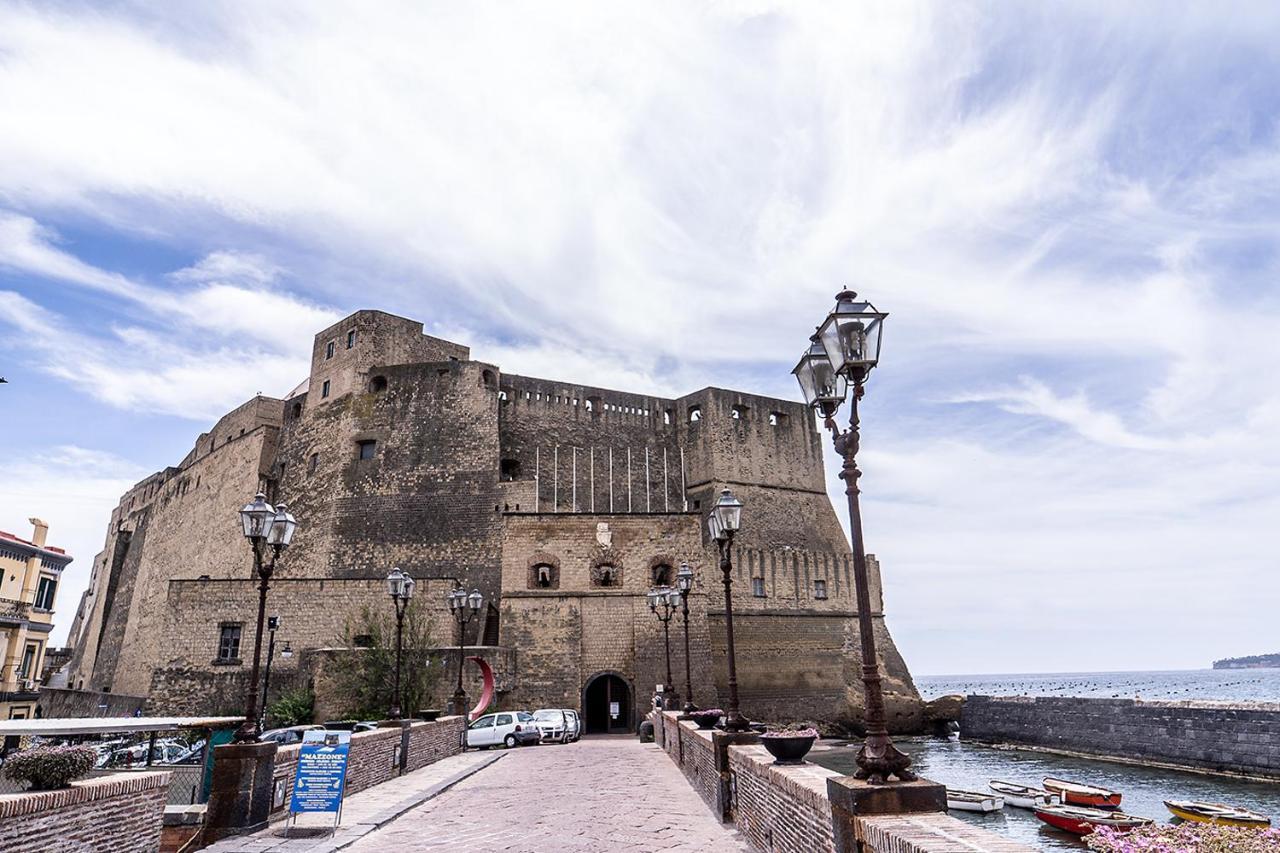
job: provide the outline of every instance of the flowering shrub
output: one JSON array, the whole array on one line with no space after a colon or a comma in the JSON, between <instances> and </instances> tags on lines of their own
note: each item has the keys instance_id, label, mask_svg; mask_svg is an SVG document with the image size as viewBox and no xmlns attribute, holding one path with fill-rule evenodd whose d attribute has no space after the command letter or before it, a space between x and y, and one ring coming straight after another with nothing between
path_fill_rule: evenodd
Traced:
<instances>
[{"instance_id":1,"label":"flowering shrub","mask_svg":"<svg viewBox=\"0 0 1280 853\"><path fill-rule=\"evenodd\" d=\"M697 718L702 717L709 717L718 718L724 715L724 710L717 708L712 709L701 709L692 712L689 716Z\"/></svg>"},{"instance_id":2,"label":"flowering shrub","mask_svg":"<svg viewBox=\"0 0 1280 853\"><path fill-rule=\"evenodd\" d=\"M19 781L30 781L32 790L51 790L67 787L71 781L84 775L95 766L96 750L87 746L52 746L31 748L11 755L5 760L3 771L6 778Z\"/></svg>"},{"instance_id":3,"label":"flowering shrub","mask_svg":"<svg viewBox=\"0 0 1280 853\"><path fill-rule=\"evenodd\" d=\"M762 738L784 738L819 737L818 731L812 728L804 728L802 729L786 729L770 730L761 735Z\"/></svg>"},{"instance_id":4,"label":"flowering shrub","mask_svg":"<svg viewBox=\"0 0 1280 853\"><path fill-rule=\"evenodd\" d=\"M1177 825L1150 825L1127 832L1120 832L1108 827L1100 827L1087 837L1089 849L1106 853L1270 853L1280 849L1280 829L1251 829L1196 823L1184 823Z\"/></svg>"}]
</instances>

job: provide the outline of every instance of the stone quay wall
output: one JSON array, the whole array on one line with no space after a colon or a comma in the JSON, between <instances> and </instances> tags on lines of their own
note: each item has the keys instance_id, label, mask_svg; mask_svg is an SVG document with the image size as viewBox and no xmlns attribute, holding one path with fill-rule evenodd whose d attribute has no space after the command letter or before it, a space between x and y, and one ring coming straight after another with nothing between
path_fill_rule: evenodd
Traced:
<instances>
[{"instance_id":1,"label":"stone quay wall","mask_svg":"<svg viewBox=\"0 0 1280 853\"><path fill-rule=\"evenodd\" d=\"M1017 744L1142 761L1148 761L1212 771L1280 779L1280 705L1195 702L1148 702L1130 699L968 696L964 704L961 719L961 736L976 741Z\"/></svg>"},{"instance_id":2,"label":"stone quay wall","mask_svg":"<svg viewBox=\"0 0 1280 853\"><path fill-rule=\"evenodd\" d=\"M676 762L694 789L723 820L733 823L752 848L763 853L986 853L1031 853L1032 849L949 816L944 812L854 817L852 837L841 843L828 789L829 780L845 777L810 762L797 765L777 765L762 744L751 742L732 742L736 737L716 730L699 730L693 723L679 720L673 711L652 715L656 743Z\"/></svg>"},{"instance_id":3,"label":"stone quay wall","mask_svg":"<svg viewBox=\"0 0 1280 853\"><path fill-rule=\"evenodd\" d=\"M150 772L106 776L72 783L69 789L0 795L0 850L23 851L27 853L64 853L68 851L101 851L105 853L155 853L159 850L163 815L167 797L170 772Z\"/></svg>"},{"instance_id":4,"label":"stone quay wall","mask_svg":"<svg viewBox=\"0 0 1280 853\"><path fill-rule=\"evenodd\" d=\"M391 727L352 734L345 788L347 796L393 779L401 774L400 763L404 764L404 773L419 769L446 757L461 753L465 724L462 716L447 716L431 722L415 721L407 728ZM276 753L273 775L274 787L283 791L283 798L273 797L271 820L287 816L301 744L282 746Z\"/></svg>"}]
</instances>

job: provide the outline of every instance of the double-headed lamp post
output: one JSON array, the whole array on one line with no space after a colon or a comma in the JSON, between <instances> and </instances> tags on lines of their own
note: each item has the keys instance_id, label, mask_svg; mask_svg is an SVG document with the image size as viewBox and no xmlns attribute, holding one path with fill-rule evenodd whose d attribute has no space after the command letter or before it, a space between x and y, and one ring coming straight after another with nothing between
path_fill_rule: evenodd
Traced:
<instances>
[{"instance_id":1,"label":"double-headed lamp post","mask_svg":"<svg viewBox=\"0 0 1280 853\"><path fill-rule=\"evenodd\" d=\"M469 595L459 582L446 597L452 614L459 627L458 677L456 690L452 698L453 715L467 715L467 697L463 688L463 670L466 626L477 615L483 604L483 598L478 589L473 589Z\"/></svg>"},{"instance_id":2,"label":"double-headed lamp post","mask_svg":"<svg viewBox=\"0 0 1280 853\"><path fill-rule=\"evenodd\" d=\"M651 589L647 596L649 608L657 617L663 627L666 670L666 680L664 686L665 691L663 697L663 707L669 710L678 706L679 701L678 692L673 688L669 639L669 624L675 612L674 604L670 596L671 590L665 587Z\"/></svg>"},{"instance_id":3,"label":"double-headed lamp post","mask_svg":"<svg viewBox=\"0 0 1280 853\"><path fill-rule=\"evenodd\" d=\"M403 623L406 609L414 594L415 580L395 566L386 578L387 590L395 608L396 629L394 693L388 719L401 720L402 712L401 672Z\"/></svg>"},{"instance_id":4,"label":"double-headed lamp post","mask_svg":"<svg viewBox=\"0 0 1280 853\"><path fill-rule=\"evenodd\" d=\"M288 512L284 503L274 507L265 501L265 495L259 492L253 501L240 510L243 533L252 545L255 570L259 580L259 596L252 668L245 701L245 719L234 735L235 742L256 742L262 732L259 723L259 698L262 640L269 583L281 552L289 546L297 525L296 519Z\"/></svg>"},{"instance_id":5,"label":"double-headed lamp post","mask_svg":"<svg viewBox=\"0 0 1280 853\"><path fill-rule=\"evenodd\" d=\"M724 730L734 732L748 731L751 723L739 710L738 688L736 670L736 654L734 641L732 603L732 547L734 537L740 528L741 515L743 504L726 488L721 493L708 518L708 527L711 538L715 541L719 552L724 587L729 699Z\"/></svg>"},{"instance_id":6,"label":"double-headed lamp post","mask_svg":"<svg viewBox=\"0 0 1280 853\"><path fill-rule=\"evenodd\" d=\"M685 716L698 709L693 701L691 681L690 645L689 634L689 612L688 599L693 587L694 579L694 573L692 567L686 562L682 562L676 577L677 587L673 594L677 599L682 612L686 685L686 693L685 702L682 710Z\"/></svg>"},{"instance_id":7,"label":"double-headed lamp post","mask_svg":"<svg viewBox=\"0 0 1280 853\"><path fill-rule=\"evenodd\" d=\"M860 512L858 479L861 475L856 463L859 440L858 401L863 397L865 380L878 362L884 321L888 316L847 289L836 295L836 305L810 340L811 344L794 370L807 404L822 414L826 428L831 432L836 452L843 458L841 478L845 481L850 523L859 623L864 688L866 737L857 757L858 770L855 775L876 785L893 780L912 781L918 777L909 770L912 759L895 746L887 732L883 694L874 631L863 532ZM850 382L853 386L848 430L840 431L834 417L848 395Z\"/></svg>"}]
</instances>

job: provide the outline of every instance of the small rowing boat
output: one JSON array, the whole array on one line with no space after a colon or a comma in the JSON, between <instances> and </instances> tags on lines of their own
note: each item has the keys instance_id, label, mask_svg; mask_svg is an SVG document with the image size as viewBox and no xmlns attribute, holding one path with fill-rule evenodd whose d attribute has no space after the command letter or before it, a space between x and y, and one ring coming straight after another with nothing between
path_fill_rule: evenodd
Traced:
<instances>
[{"instance_id":1,"label":"small rowing boat","mask_svg":"<svg viewBox=\"0 0 1280 853\"><path fill-rule=\"evenodd\" d=\"M1222 804L1188 801L1165 801L1166 808L1177 817L1187 821L1216 824L1239 827L1263 828L1271 826L1271 819L1265 815L1245 809Z\"/></svg>"},{"instance_id":2,"label":"small rowing boat","mask_svg":"<svg viewBox=\"0 0 1280 853\"><path fill-rule=\"evenodd\" d=\"M947 809L986 813L1003 809L1004 801L1002 797L984 793L949 789L946 792Z\"/></svg>"},{"instance_id":3,"label":"small rowing boat","mask_svg":"<svg viewBox=\"0 0 1280 853\"><path fill-rule=\"evenodd\" d=\"M1050 792L1059 794L1064 805L1081 806L1085 807L1119 809L1123 794L1105 788L1066 781L1049 777L1043 780L1044 787Z\"/></svg>"},{"instance_id":4,"label":"small rowing boat","mask_svg":"<svg viewBox=\"0 0 1280 853\"><path fill-rule=\"evenodd\" d=\"M993 780L988 784L991 789L1002 796L1006 805L1030 809L1039 806L1061 804L1061 798L1059 794L1037 788L999 780Z\"/></svg>"},{"instance_id":5,"label":"small rowing boat","mask_svg":"<svg viewBox=\"0 0 1280 853\"><path fill-rule=\"evenodd\" d=\"M1105 826L1122 832L1153 823L1150 819L1128 815L1120 812L1091 808L1058 805L1035 808L1036 817L1050 826L1078 835L1088 835L1098 827Z\"/></svg>"}]
</instances>

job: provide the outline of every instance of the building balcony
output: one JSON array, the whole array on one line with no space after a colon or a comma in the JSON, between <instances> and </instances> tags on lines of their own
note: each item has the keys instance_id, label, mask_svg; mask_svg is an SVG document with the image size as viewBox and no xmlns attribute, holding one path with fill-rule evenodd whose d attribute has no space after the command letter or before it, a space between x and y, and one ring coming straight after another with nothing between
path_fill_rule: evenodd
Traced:
<instances>
[{"instance_id":1,"label":"building balcony","mask_svg":"<svg viewBox=\"0 0 1280 853\"><path fill-rule=\"evenodd\" d=\"M18 600L4 598L0 598L0 624L10 624L19 625L27 621L30 615L32 604Z\"/></svg>"}]
</instances>

